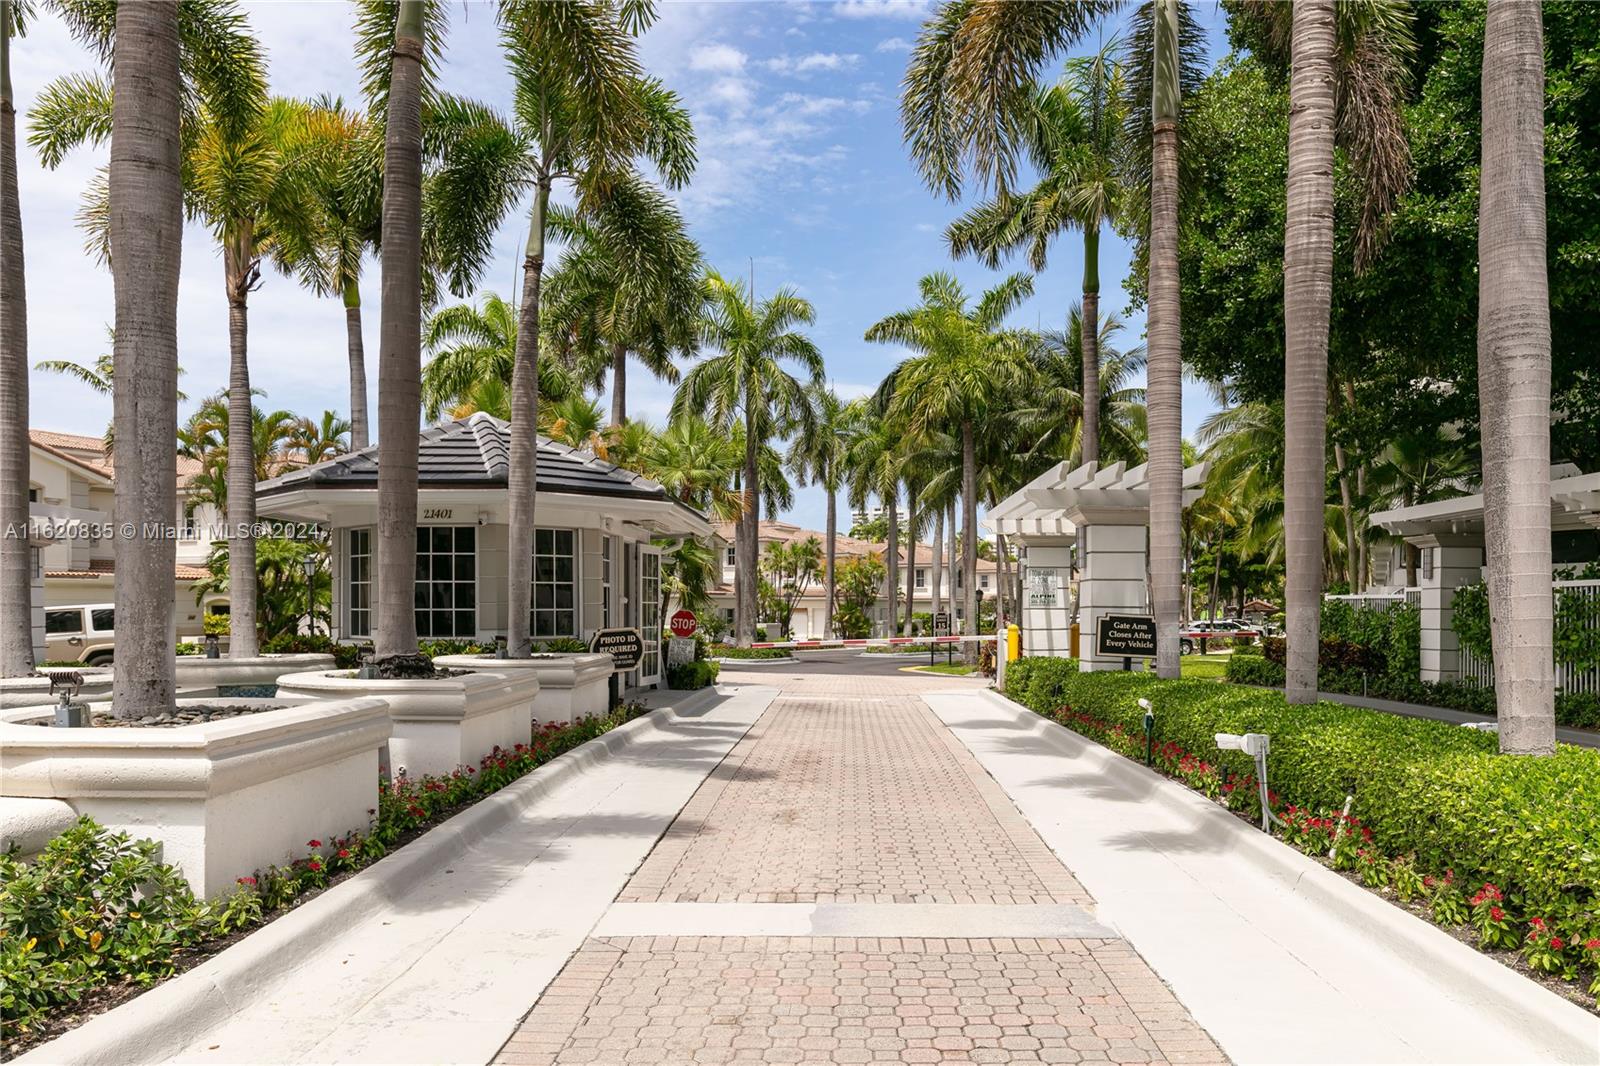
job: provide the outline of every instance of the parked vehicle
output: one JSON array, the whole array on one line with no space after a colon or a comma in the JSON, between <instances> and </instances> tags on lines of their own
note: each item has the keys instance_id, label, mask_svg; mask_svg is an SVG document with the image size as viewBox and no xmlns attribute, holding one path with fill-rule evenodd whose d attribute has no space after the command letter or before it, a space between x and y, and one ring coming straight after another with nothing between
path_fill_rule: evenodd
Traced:
<instances>
[{"instance_id":1,"label":"parked vehicle","mask_svg":"<svg viewBox=\"0 0 1600 1066\"><path fill-rule=\"evenodd\" d=\"M90 605L45 608L44 617L46 659L55 661L80 660L91 666L109 666L114 658L114 604L94 604Z\"/></svg>"},{"instance_id":2,"label":"parked vehicle","mask_svg":"<svg viewBox=\"0 0 1600 1066\"><path fill-rule=\"evenodd\" d=\"M1230 638L1253 642L1262 634L1260 628L1237 619L1220 618L1195 620L1186 626L1180 636L1180 654L1193 654L1200 641L1210 638Z\"/></svg>"}]
</instances>

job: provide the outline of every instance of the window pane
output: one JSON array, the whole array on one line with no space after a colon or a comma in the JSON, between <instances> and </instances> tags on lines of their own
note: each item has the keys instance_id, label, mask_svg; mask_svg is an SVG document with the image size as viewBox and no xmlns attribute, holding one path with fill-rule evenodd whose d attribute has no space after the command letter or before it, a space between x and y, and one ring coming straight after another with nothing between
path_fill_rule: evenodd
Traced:
<instances>
[{"instance_id":1,"label":"window pane","mask_svg":"<svg viewBox=\"0 0 1600 1066\"><path fill-rule=\"evenodd\" d=\"M475 636L475 614L471 611L456 611L455 616L455 627L454 636L464 638Z\"/></svg>"},{"instance_id":2,"label":"window pane","mask_svg":"<svg viewBox=\"0 0 1600 1066\"><path fill-rule=\"evenodd\" d=\"M452 531L450 527L435 527L431 530L433 551L440 554L449 554L452 550Z\"/></svg>"},{"instance_id":3,"label":"window pane","mask_svg":"<svg viewBox=\"0 0 1600 1066\"><path fill-rule=\"evenodd\" d=\"M474 557L469 554L458 554L455 558L455 580L463 582L471 582L474 578Z\"/></svg>"},{"instance_id":4,"label":"window pane","mask_svg":"<svg viewBox=\"0 0 1600 1066\"><path fill-rule=\"evenodd\" d=\"M455 527L454 550L458 553L471 554L475 552L475 538L476 528L471 526Z\"/></svg>"},{"instance_id":5,"label":"window pane","mask_svg":"<svg viewBox=\"0 0 1600 1066\"><path fill-rule=\"evenodd\" d=\"M568 611L557 613L557 635L572 636L576 631L574 612Z\"/></svg>"},{"instance_id":6,"label":"window pane","mask_svg":"<svg viewBox=\"0 0 1600 1066\"><path fill-rule=\"evenodd\" d=\"M536 587L535 594L535 606L539 609L546 609L555 607L555 587L546 583Z\"/></svg>"},{"instance_id":7,"label":"window pane","mask_svg":"<svg viewBox=\"0 0 1600 1066\"><path fill-rule=\"evenodd\" d=\"M571 609L574 605L574 589L569 585L558 585L555 589L555 600L554 605L559 608Z\"/></svg>"},{"instance_id":8,"label":"window pane","mask_svg":"<svg viewBox=\"0 0 1600 1066\"><path fill-rule=\"evenodd\" d=\"M114 630L114 609L107 609L103 608L92 610L90 615L92 628L96 630L106 632Z\"/></svg>"},{"instance_id":9,"label":"window pane","mask_svg":"<svg viewBox=\"0 0 1600 1066\"><path fill-rule=\"evenodd\" d=\"M449 608L453 606L452 586L445 582L434 582L432 586L432 607L437 608Z\"/></svg>"},{"instance_id":10,"label":"window pane","mask_svg":"<svg viewBox=\"0 0 1600 1066\"><path fill-rule=\"evenodd\" d=\"M82 631L82 616L80 611L47 611L45 615L45 630L47 634L76 633Z\"/></svg>"}]
</instances>

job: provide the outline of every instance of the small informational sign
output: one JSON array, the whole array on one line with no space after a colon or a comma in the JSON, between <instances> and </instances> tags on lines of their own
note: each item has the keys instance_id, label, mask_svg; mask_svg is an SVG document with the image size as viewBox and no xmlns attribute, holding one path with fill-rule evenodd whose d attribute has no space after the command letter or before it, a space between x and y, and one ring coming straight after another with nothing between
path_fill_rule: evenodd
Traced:
<instances>
[{"instance_id":1,"label":"small informational sign","mask_svg":"<svg viewBox=\"0 0 1600 1066\"><path fill-rule=\"evenodd\" d=\"M419 519L426 522L437 521L448 521L454 518L454 509L442 507L428 507L420 509Z\"/></svg>"},{"instance_id":2,"label":"small informational sign","mask_svg":"<svg viewBox=\"0 0 1600 1066\"><path fill-rule=\"evenodd\" d=\"M1053 608L1058 606L1061 586L1060 573L1057 568L1028 568L1027 573L1027 605L1031 608Z\"/></svg>"},{"instance_id":3,"label":"small informational sign","mask_svg":"<svg viewBox=\"0 0 1600 1066\"><path fill-rule=\"evenodd\" d=\"M667 652L667 665L672 666L685 665L694 661L696 656L696 641L692 638L680 638L674 637L668 641Z\"/></svg>"},{"instance_id":4,"label":"small informational sign","mask_svg":"<svg viewBox=\"0 0 1600 1066\"><path fill-rule=\"evenodd\" d=\"M669 622L669 627L673 636L683 638L692 637L697 630L697 620L694 614L686 609L680 609L671 616Z\"/></svg>"},{"instance_id":5,"label":"small informational sign","mask_svg":"<svg viewBox=\"0 0 1600 1066\"><path fill-rule=\"evenodd\" d=\"M933 614L933 636L951 636L951 614L947 611L941 611Z\"/></svg>"},{"instance_id":6,"label":"small informational sign","mask_svg":"<svg viewBox=\"0 0 1600 1066\"><path fill-rule=\"evenodd\" d=\"M1115 657L1147 657L1156 655L1156 628L1152 615L1118 615L1108 614L1100 617L1096 630L1096 655Z\"/></svg>"},{"instance_id":7,"label":"small informational sign","mask_svg":"<svg viewBox=\"0 0 1600 1066\"><path fill-rule=\"evenodd\" d=\"M598 629L590 641L590 652L605 653L612 655L614 670L618 672L627 672L636 668L642 656L643 644L639 630L631 628Z\"/></svg>"}]
</instances>

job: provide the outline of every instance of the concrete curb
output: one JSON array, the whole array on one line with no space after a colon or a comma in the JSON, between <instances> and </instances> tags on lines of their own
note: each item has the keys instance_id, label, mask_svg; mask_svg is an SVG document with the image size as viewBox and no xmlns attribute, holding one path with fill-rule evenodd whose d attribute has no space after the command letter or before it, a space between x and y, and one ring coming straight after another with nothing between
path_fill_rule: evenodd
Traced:
<instances>
[{"instance_id":1,"label":"concrete curb","mask_svg":"<svg viewBox=\"0 0 1600 1066\"><path fill-rule=\"evenodd\" d=\"M708 660L719 664L725 667L737 667L754 666L758 667L791 665L801 661L792 656L787 658L759 659L727 658L712 658Z\"/></svg>"},{"instance_id":2,"label":"concrete curb","mask_svg":"<svg viewBox=\"0 0 1600 1066\"><path fill-rule=\"evenodd\" d=\"M18 1063L122 1066L162 1060L188 1046L234 1014L270 984L297 967L306 950L343 933L404 895L424 874L454 859L505 825L550 791L631 745L640 734L670 718L696 711L721 693L713 686L661 707L585 743L447 820L412 842L316 898L292 910L207 961L13 1060Z\"/></svg>"},{"instance_id":3,"label":"concrete curb","mask_svg":"<svg viewBox=\"0 0 1600 1066\"><path fill-rule=\"evenodd\" d=\"M1204 796L989 689L983 693L990 703L1021 721L1032 720L1025 731L1087 763L1091 769L1120 780L1203 825L1204 831L1228 837L1232 851L1290 892L1299 895L1345 924L1352 934L1366 938L1407 965L1437 975L1457 989L1459 997L1510 1030L1541 1034L1537 1039L1558 1050L1564 1062L1600 1062L1600 1020L1534 982L1330 870L1291 847L1259 831Z\"/></svg>"}]
</instances>

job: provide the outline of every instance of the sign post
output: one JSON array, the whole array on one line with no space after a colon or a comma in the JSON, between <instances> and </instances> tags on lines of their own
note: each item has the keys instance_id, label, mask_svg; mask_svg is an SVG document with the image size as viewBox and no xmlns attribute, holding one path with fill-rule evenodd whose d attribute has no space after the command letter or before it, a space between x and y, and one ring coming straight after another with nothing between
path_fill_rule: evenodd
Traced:
<instances>
[{"instance_id":1,"label":"sign post","mask_svg":"<svg viewBox=\"0 0 1600 1066\"><path fill-rule=\"evenodd\" d=\"M932 624L933 636L937 637L951 635L951 616L948 611L942 610L933 615ZM930 666L934 665L937 645L930 643ZM947 649L954 646L947 645Z\"/></svg>"},{"instance_id":2,"label":"sign post","mask_svg":"<svg viewBox=\"0 0 1600 1066\"><path fill-rule=\"evenodd\" d=\"M590 651L596 653L606 653L611 655L613 668L609 683L610 691L610 705L613 709L620 701L620 675L636 668L642 658L643 644L639 630L632 628L598 629L591 638Z\"/></svg>"}]
</instances>

